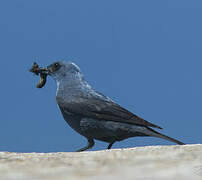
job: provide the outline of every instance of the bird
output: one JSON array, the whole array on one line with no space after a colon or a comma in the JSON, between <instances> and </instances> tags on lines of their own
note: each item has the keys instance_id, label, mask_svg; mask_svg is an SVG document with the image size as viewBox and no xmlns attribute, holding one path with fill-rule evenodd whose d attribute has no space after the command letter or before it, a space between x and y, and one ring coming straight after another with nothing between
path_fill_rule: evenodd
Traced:
<instances>
[{"instance_id":1,"label":"bird","mask_svg":"<svg viewBox=\"0 0 202 180\"><path fill-rule=\"evenodd\" d=\"M68 61L57 61L46 67L43 72L50 76L55 80L57 85L56 96L56 101L62 114L64 119L69 125L73 129L78 133L83 136L87 139L87 145L76 152L84 151L92 148L95 144L95 140L103 141L108 143L107 149L111 149L112 146L115 142L124 140L128 138L140 136L142 137L147 136L155 137L164 139L175 143L179 145L184 145L184 143L175 139L160 133L153 128L162 129L161 127L150 122L136 115L113 101L112 99L93 89L85 79L83 74L80 69L75 63Z\"/></svg>"}]
</instances>

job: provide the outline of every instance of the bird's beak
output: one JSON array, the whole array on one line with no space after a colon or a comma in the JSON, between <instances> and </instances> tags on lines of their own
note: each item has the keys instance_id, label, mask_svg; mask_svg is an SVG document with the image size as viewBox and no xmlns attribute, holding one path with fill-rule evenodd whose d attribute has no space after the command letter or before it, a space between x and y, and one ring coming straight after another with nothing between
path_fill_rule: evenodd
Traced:
<instances>
[{"instance_id":1,"label":"bird's beak","mask_svg":"<svg viewBox=\"0 0 202 180\"><path fill-rule=\"evenodd\" d=\"M46 74L49 75L50 75L54 72L53 69L52 65L50 65L45 68L44 69Z\"/></svg>"}]
</instances>

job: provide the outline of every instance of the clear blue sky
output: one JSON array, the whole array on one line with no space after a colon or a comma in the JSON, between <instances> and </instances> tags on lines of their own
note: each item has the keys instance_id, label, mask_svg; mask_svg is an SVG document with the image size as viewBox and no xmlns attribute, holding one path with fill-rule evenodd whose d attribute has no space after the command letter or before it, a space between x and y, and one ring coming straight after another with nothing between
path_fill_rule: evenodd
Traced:
<instances>
[{"instance_id":1,"label":"clear blue sky","mask_svg":"<svg viewBox=\"0 0 202 180\"><path fill-rule=\"evenodd\" d=\"M67 151L73 151L84 146L87 142L84 138L73 131L65 122L56 104L55 97L56 84L50 77L44 89L39 89L35 87L39 78L28 72L34 61L45 67L56 60L70 60L79 65L87 80L94 88L115 100L119 104L140 116L164 128L161 132L187 143L202 143L202 50L202 1L198 0L190 1L183 0L167 1L146 0L142 1L130 0L123 1L119 0L90 0L64 0L58 1L42 0L29 1L25 0L11 1L2 0L0 4L0 79L1 83L0 104L1 108L0 131L0 151L34 152ZM148 138L133 138L114 144L114 148L130 147L150 145L167 145L172 143L160 139L146 137ZM108 144L97 141L94 150L104 149Z\"/></svg>"}]
</instances>

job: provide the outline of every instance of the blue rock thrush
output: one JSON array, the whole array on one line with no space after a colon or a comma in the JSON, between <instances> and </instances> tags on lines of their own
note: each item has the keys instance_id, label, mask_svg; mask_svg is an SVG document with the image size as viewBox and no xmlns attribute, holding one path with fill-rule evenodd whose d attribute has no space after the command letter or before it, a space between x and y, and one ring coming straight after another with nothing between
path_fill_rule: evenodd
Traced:
<instances>
[{"instance_id":1,"label":"blue rock thrush","mask_svg":"<svg viewBox=\"0 0 202 180\"><path fill-rule=\"evenodd\" d=\"M81 72L79 67L75 64L71 62L58 61L43 69L43 74L49 75L57 82L57 87L56 100L59 107L66 122L77 132L81 135L87 138L88 142L87 146L80 149L77 151L84 151L93 147L95 143L94 144L94 139L102 141L109 143L108 148L109 150L116 141L121 141L128 138L132 137L141 136L149 136L161 138L178 144L183 146L184 143L172 138L162 134L152 129L155 128L162 129L162 128L141 118L120 106L113 101L108 97L94 90L85 80Z\"/></svg>"}]
</instances>

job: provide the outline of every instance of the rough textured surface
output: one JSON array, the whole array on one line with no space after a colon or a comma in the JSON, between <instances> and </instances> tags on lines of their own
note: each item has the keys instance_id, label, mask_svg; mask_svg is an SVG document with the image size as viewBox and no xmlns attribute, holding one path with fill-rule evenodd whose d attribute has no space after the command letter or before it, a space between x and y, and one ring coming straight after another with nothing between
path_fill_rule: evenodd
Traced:
<instances>
[{"instance_id":1,"label":"rough textured surface","mask_svg":"<svg viewBox=\"0 0 202 180\"><path fill-rule=\"evenodd\" d=\"M140 179L144 180L155 179L190 179L202 179L202 145L187 145L183 146L151 146L126 149L118 149L102 151L75 153L64 152L54 153L20 153L0 152L0 180L59 180L74 179L82 179L101 180L105 179L128 180Z\"/></svg>"}]
</instances>

